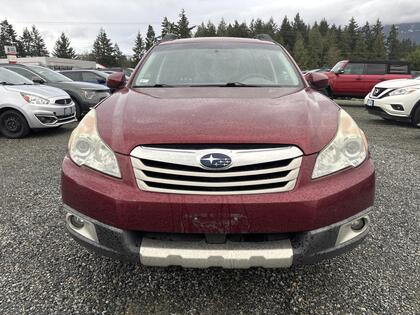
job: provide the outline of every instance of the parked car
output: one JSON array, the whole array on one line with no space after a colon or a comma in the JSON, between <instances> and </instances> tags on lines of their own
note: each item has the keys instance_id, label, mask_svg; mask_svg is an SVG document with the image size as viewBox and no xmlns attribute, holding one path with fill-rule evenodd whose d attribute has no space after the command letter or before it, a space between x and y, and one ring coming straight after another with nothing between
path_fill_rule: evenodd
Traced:
<instances>
[{"instance_id":1,"label":"parked car","mask_svg":"<svg viewBox=\"0 0 420 315\"><path fill-rule=\"evenodd\" d=\"M93 83L105 85L106 84L106 80L109 74L96 70L81 69L77 70L67 70L57 71L60 73L74 81L77 81Z\"/></svg>"},{"instance_id":2,"label":"parked car","mask_svg":"<svg viewBox=\"0 0 420 315\"><path fill-rule=\"evenodd\" d=\"M52 87L35 85L29 80L24 77L4 68L0 68L0 133L9 138L21 138L29 134L31 129L35 129L56 128L76 121L75 112L75 106L68 94L62 90Z\"/></svg>"},{"instance_id":3,"label":"parked car","mask_svg":"<svg viewBox=\"0 0 420 315\"><path fill-rule=\"evenodd\" d=\"M80 120L82 115L86 113L99 102L110 95L110 89L101 85L83 82L76 82L50 69L40 66L16 64L0 64L0 66L15 72L38 84L43 84L61 89L67 92L70 96L75 104L76 110L76 117Z\"/></svg>"},{"instance_id":4,"label":"parked car","mask_svg":"<svg viewBox=\"0 0 420 315\"><path fill-rule=\"evenodd\" d=\"M329 87L328 92L331 97L348 97L363 98L371 91L374 86L380 82L387 80L412 78L410 71L410 67L408 63L403 61L359 61L345 60L337 63L327 74L329 78Z\"/></svg>"},{"instance_id":5,"label":"parked car","mask_svg":"<svg viewBox=\"0 0 420 315\"><path fill-rule=\"evenodd\" d=\"M412 79L391 80L377 84L365 98L364 103L369 113L380 116L385 119L394 120L412 123L415 127L420 127L420 78Z\"/></svg>"},{"instance_id":6,"label":"parked car","mask_svg":"<svg viewBox=\"0 0 420 315\"><path fill-rule=\"evenodd\" d=\"M116 258L133 260L146 265L165 266L246 268L255 266L272 267L288 267L294 264L312 263L354 248L367 235L370 225L368 213L373 204L375 179L373 163L369 154L366 138L353 119L332 100L314 90L323 88L329 83L325 74L311 73L304 77L286 50L272 41L240 38L195 38L162 41L149 50L127 85L123 73L111 74L108 78L108 86L119 90L89 112L70 136L68 154L63 161L61 188L68 231L77 241L91 249Z\"/></svg>"}]
</instances>

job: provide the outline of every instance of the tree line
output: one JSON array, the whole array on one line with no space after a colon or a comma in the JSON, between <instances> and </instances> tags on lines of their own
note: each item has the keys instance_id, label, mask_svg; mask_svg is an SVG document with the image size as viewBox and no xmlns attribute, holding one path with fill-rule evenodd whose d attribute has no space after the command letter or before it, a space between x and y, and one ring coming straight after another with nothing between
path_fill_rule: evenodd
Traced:
<instances>
[{"instance_id":1,"label":"tree line","mask_svg":"<svg viewBox=\"0 0 420 315\"><path fill-rule=\"evenodd\" d=\"M414 69L420 70L420 46L409 39L400 39L398 35L398 29L394 24L386 37L383 31L383 25L379 19L372 25L367 22L361 26L352 18L343 26L328 23L325 18L310 25L304 22L299 13L291 20L286 15L278 25L273 18L265 21L259 18L253 20L249 23L235 21L229 24L222 18L216 26L212 21L203 22L197 26L191 25L185 11L181 10L178 21L171 21L165 16L162 21L159 38L153 27L149 25L145 36L138 32L134 42L132 58L128 57L122 53L117 43L113 43L102 27L95 40L91 51L83 54L77 54L71 46L71 41L63 32L57 40L52 55L56 57L89 60L95 61L106 66L134 66L145 52L149 49L162 37L169 33L174 34L177 38L228 36L252 38L259 34L268 34L277 42L283 45L293 56L302 69L325 67L331 67L338 61L343 59L376 60L390 59L397 60L407 60L411 62ZM5 57L3 45L13 45L17 47L18 57L35 56L49 56L45 42L36 26L23 29L22 35L18 36L12 25L6 19L0 23L0 57Z\"/></svg>"}]
</instances>

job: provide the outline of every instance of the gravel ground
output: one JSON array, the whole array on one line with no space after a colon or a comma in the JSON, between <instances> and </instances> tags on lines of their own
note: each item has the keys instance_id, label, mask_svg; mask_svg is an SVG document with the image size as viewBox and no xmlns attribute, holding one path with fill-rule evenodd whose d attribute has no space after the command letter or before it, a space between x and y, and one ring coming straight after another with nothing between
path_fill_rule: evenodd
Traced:
<instances>
[{"instance_id":1,"label":"gravel ground","mask_svg":"<svg viewBox=\"0 0 420 315\"><path fill-rule=\"evenodd\" d=\"M362 107L346 106L346 110L354 117L367 134L377 169L377 194L375 208L372 215L373 221L372 233L360 247L340 257L314 265L282 270L253 269L249 270L186 270L178 268L159 269L124 263L97 256L80 247L66 235L60 206L60 164L65 153L67 140L74 125L56 130L35 134L23 140L0 139L0 314L143 314L150 313L173 314L226 314L230 313L287 314L420 314L420 245L420 131L409 126L385 121L368 115Z\"/></svg>"}]
</instances>

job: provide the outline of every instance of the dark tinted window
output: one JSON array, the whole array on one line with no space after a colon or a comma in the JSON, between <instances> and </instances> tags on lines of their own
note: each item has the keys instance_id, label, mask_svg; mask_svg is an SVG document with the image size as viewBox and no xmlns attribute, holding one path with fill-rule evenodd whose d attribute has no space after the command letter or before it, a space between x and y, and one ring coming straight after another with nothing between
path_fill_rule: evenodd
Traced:
<instances>
[{"instance_id":1,"label":"dark tinted window","mask_svg":"<svg viewBox=\"0 0 420 315\"><path fill-rule=\"evenodd\" d=\"M6 68L19 74L23 76L32 81L33 77L39 77L33 73L32 72L22 68L16 67L6 67Z\"/></svg>"},{"instance_id":2,"label":"dark tinted window","mask_svg":"<svg viewBox=\"0 0 420 315\"><path fill-rule=\"evenodd\" d=\"M391 64L389 69L389 73L392 74L408 74L409 72L409 70L408 65L405 65Z\"/></svg>"},{"instance_id":3,"label":"dark tinted window","mask_svg":"<svg viewBox=\"0 0 420 315\"><path fill-rule=\"evenodd\" d=\"M387 64L367 64L366 69L367 69L366 73L368 74L375 75L382 75L386 73Z\"/></svg>"},{"instance_id":4,"label":"dark tinted window","mask_svg":"<svg viewBox=\"0 0 420 315\"><path fill-rule=\"evenodd\" d=\"M359 63L348 63L344 70L344 74L353 74L360 75L364 73L364 70L365 64Z\"/></svg>"},{"instance_id":5,"label":"dark tinted window","mask_svg":"<svg viewBox=\"0 0 420 315\"><path fill-rule=\"evenodd\" d=\"M62 74L71 79L75 81L82 81L81 73L79 72L66 72L62 73Z\"/></svg>"},{"instance_id":6,"label":"dark tinted window","mask_svg":"<svg viewBox=\"0 0 420 315\"><path fill-rule=\"evenodd\" d=\"M84 72L82 73L83 81L87 82L91 82L95 83L103 81L105 81L105 79L96 74L92 72Z\"/></svg>"}]
</instances>

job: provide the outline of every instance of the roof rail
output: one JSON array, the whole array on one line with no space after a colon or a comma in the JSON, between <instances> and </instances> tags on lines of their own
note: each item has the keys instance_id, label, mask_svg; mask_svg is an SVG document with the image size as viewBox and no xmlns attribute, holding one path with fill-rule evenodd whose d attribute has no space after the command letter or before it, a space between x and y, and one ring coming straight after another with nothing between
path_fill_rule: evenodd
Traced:
<instances>
[{"instance_id":1,"label":"roof rail","mask_svg":"<svg viewBox=\"0 0 420 315\"><path fill-rule=\"evenodd\" d=\"M178 36L172 33L168 33L166 34L162 37L161 38L159 41L159 42L163 42L170 41L178 39Z\"/></svg>"},{"instance_id":2,"label":"roof rail","mask_svg":"<svg viewBox=\"0 0 420 315\"><path fill-rule=\"evenodd\" d=\"M258 34L254 37L259 40L266 41L274 42L273 38L268 34Z\"/></svg>"}]
</instances>

